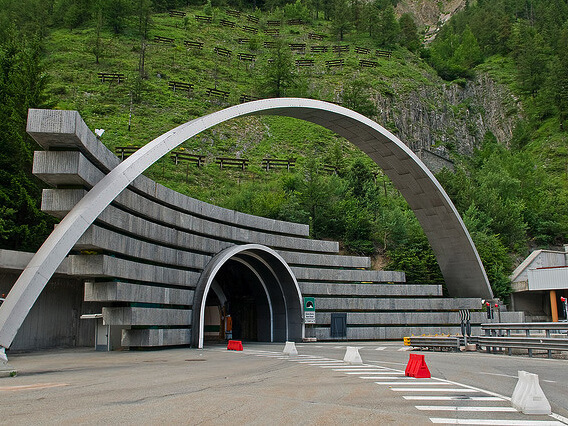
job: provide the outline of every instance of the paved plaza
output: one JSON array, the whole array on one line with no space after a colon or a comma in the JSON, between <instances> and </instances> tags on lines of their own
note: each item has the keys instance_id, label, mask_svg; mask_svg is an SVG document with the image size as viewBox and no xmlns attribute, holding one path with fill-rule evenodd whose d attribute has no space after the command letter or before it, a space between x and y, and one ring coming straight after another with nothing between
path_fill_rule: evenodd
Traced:
<instances>
[{"instance_id":1,"label":"paved plaza","mask_svg":"<svg viewBox=\"0 0 568 426\"><path fill-rule=\"evenodd\" d=\"M130 424L171 423L194 424L381 424L525 424L529 425L564 424L568 415L568 361L564 360L472 353L424 352L433 379L404 378L403 373L408 355L399 342L357 342L364 366L342 363L347 343L297 344L299 355L294 357L282 356L283 344L254 344L245 342L245 350L241 352L227 351L224 346L208 346L204 349L169 349L153 351L96 352L90 349L50 351L10 355L10 364L19 371L18 377L0 379L0 424ZM507 398L511 396L519 369L539 374L541 384L556 416L527 416L513 410Z\"/></svg>"}]
</instances>

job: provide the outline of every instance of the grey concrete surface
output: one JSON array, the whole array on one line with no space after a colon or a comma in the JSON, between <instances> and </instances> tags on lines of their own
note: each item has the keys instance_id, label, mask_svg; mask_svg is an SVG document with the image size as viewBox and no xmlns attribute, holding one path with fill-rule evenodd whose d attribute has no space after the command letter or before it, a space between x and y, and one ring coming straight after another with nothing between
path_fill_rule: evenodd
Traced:
<instances>
[{"instance_id":1,"label":"grey concrete surface","mask_svg":"<svg viewBox=\"0 0 568 426\"><path fill-rule=\"evenodd\" d=\"M152 286L122 282L97 282L85 281L85 287L84 300L88 302L130 302L160 304L181 305L190 306L193 301L193 291L189 290L173 288Z\"/></svg>"},{"instance_id":2,"label":"grey concrete surface","mask_svg":"<svg viewBox=\"0 0 568 426\"><path fill-rule=\"evenodd\" d=\"M438 285L388 284L379 284L375 283L371 284L355 283L326 283L300 282L300 287L303 293L307 296L331 295L340 296L394 296L399 297L412 296L417 297L442 296L442 286Z\"/></svg>"},{"instance_id":3,"label":"grey concrete surface","mask_svg":"<svg viewBox=\"0 0 568 426\"><path fill-rule=\"evenodd\" d=\"M170 248L182 247L203 254L214 254L236 243L255 243L278 249L337 254L339 247L337 242L309 240L307 226L265 219L241 214L202 203L168 190L140 175L143 171L185 140L212 126L237 117L258 114L286 115L319 124L347 138L370 156L385 172L409 202L431 243L450 292L457 296L491 296L491 290L475 248L455 208L435 178L403 143L376 123L350 110L323 102L305 99L270 99L238 105L189 122L157 138L143 147L122 163L93 136L77 112L30 110L27 131L48 151L35 153L34 173L53 185L80 185L91 190L77 202L79 191L45 191L44 208L60 216L71 208L32 259L12 288L0 311L0 345L8 348L33 304L58 266L94 221L131 235L124 245L130 245L131 252L123 255L147 255L152 248L147 244L143 250L135 249L137 237ZM151 255L136 261L106 256L71 256L69 261L72 274L83 277L116 279L194 288L200 272L179 268L179 260L174 250L162 250L159 261ZM404 272L349 270L334 269L343 259L337 257L317 263L316 256L311 256L308 268L296 266L292 269L294 280L348 282L405 282ZM410 309L443 310L458 307L477 307L466 298L451 305L430 300L418 302L418 307L398 302L366 299L322 299L323 309L359 310L382 309ZM96 249L111 246L110 240L97 244L97 238L107 239L107 233L93 233L85 245ZM205 263L202 257L195 261Z\"/></svg>"},{"instance_id":4,"label":"grey concrete surface","mask_svg":"<svg viewBox=\"0 0 568 426\"><path fill-rule=\"evenodd\" d=\"M545 416L528 416L517 412L491 413L422 411L416 405L497 406L508 407L507 401L478 403L466 399L471 395L490 395L482 392L468 393L463 384L510 398L515 385L517 370L525 370L539 375L542 387L556 415L567 416L568 387L564 386L568 378L567 360L533 359L476 353L422 353L434 378L455 382L459 390L451 393L463 399L459 401L418 402L405 399L405 393L395 391L398 385L382 385L360 378L371 373L347 374L348 368L338 372L334 366L323 367L318 359L299 362L297 357L275 357L283 351L283 345L263 345L244 342L245 352L226 351L224 346L207 346L205 350L185 349L171 349L159 351L95 352L80 350L11 355L11 364L20 372L17 377L0 379L0 424L195 424L212 425L233 423L258 425L275 424L324 425L366 424L429 425L432 417L444 417L456 420L507 421L511 424L560 424L562 419ZM366 366L388 369L388 373L404 370L409 356L408 352L400 352L401 342L372 343L355 343ZM321 357L339 361L343 359L346 344L331 343L297 344L299 355ZM429 394L414 391L413 395Z\"/></svg>"}]
</instances>

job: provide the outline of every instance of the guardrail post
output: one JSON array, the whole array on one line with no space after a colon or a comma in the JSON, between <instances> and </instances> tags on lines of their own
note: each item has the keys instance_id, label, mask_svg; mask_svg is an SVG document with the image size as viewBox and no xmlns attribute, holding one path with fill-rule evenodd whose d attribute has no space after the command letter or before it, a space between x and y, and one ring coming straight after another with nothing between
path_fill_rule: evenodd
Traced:
<instances>
[{"instance_id":1,"label":"guardrail post","mask_svg":"<svg viewBox=\"0 0 568 426\"><path fill-rule=\"evenodd\" d=\"M533 355L533 351L531 347L530 349L529 347L528 352L529 357L532 357ZM530 331L528 328L526 331L526 337L530 337Z\"/></svg>"}]
</instances>

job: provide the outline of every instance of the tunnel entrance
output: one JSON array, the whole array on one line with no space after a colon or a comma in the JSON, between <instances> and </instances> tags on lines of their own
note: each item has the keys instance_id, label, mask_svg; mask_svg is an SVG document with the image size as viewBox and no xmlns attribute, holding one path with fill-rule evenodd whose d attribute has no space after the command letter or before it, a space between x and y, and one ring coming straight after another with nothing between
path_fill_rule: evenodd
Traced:
<instances>
[{"instance_id":1,"label":"tunnel entrance","mask_svg":"<svg viewBox=\"0 0 568 426\"><path fill-rule=\"evenodd\" d=\"M261 277L246 263L237 258L227 261L220 269L216 275L213 283L212 290L207 294L205 316L205 340L224 340L228 337L234 339L250 341L271 341L271 313L267 293Z\"/></svg>"},{"instance_id":2,"label":"tunnel entrance","mask_svg":"<svg viewBox=\"0 0 568 426\"><path fill-rule=\"evenodd\" d=\"M291 340L298 341L303 338L302 298L296 279L286 262L273 250L264 246L252 244L241 246L235 246L224 250L215 256L203 271L195 292L193 307L192 338L193 345L202 348L204 341L232 338L237 340L270 342ZM232 334L226 334L229 328Z\"/></svg>"}]
</instances>

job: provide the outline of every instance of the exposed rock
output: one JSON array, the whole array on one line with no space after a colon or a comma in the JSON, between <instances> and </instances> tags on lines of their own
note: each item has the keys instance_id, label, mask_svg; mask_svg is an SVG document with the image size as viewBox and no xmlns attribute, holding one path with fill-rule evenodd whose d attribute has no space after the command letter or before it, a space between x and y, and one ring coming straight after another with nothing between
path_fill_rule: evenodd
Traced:
<instances>
[{"instance_id":1,"label":"exposed rock","mask_svg":"<svg viewBox=\"0 0 568 426\"><path fill-rule=\"evenodd\" d=\"M486 132L492 132L500 142L507 143L511 138L514 126L519 117L520 107L516 98L503 86L496 83L487 74L480 74L472 81L468 81L463 87L455 83L424 85L419 85L417 89L409 92L400 91L393 87L394 95L385 95L378 93L375 100L378 106L379 113L378 122L393 132L414 151L426 149L442 155L454 150L460 154L470 155L482 140Z\"/></svg>"},{"instance_id":2,"label":"exposed rock","mask_svg":"<svg viewBox=\"0 0 568 426\"><path fill-rule=\"evenodd\" d=\"M397 5L396 11L399 16L405 13L412 14L418 27L423 29L425 34L425 41L428 42L432 41L439 30L454 14L464 9L468 0L400 0Z\"/></svg>"}]
</instances>

